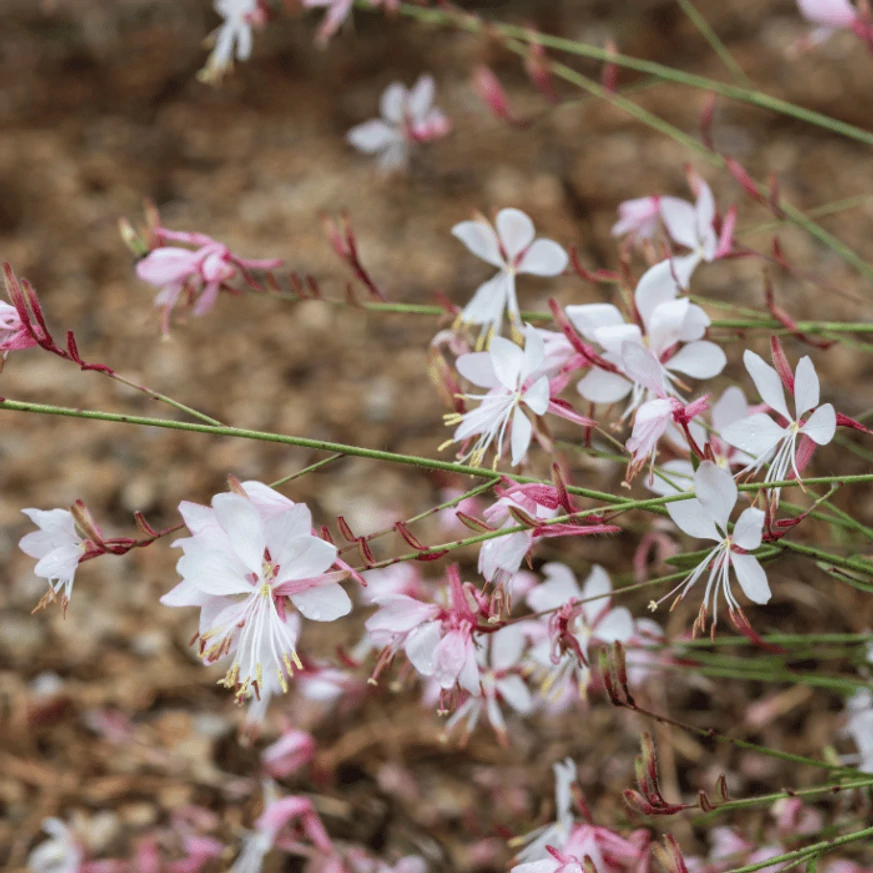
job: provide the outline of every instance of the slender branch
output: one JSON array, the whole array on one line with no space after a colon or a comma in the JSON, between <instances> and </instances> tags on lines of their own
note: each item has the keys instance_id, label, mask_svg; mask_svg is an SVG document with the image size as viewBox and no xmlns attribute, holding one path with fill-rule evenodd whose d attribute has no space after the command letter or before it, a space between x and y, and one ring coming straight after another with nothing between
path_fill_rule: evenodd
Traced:
<instances>
[{"instance_id":1,"label":"slender branch","mask_svg":"<svg viewBox=\"0 0 873 873\"><path fill-rule=\"evenodd\" d=\"M703 15L699 12L690 0L677 0L678 5L720 58L737 84L746 87L750 87L752 83L739 64L733 57L725 45Z\"/></svg>"}]
</instances>

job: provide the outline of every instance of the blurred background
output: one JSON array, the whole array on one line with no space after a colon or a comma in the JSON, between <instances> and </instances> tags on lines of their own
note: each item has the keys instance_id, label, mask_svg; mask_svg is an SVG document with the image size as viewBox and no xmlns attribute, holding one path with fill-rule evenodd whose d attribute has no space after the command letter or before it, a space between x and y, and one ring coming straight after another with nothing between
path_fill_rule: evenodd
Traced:
<instances>
[{"instance_id":1,"label":"blurred background","mask_svg":"<svg viewBox=\"0 0 873 873\"><path fill-rule=\"evenodd\" d=\"M291 269L316 276L328 296L341 296L347 275L324 237L318 216L350 213L364 263L391 300L431 303L435 289L462 305L490 270L449 235L473 211L515 206L531 214L540 234L577 247L586 266L615 269L618 254L609 234L620 201L659 192L688 197L683 171L688 152L618 111L557 84L566 104L550 109L530 85L517 58L487 39L361 13L323 51L312 44L319 15L286 15L255 35L254 56L216 89L197 82L205 37L221 20L200 0L3 0L0 17L0 256L36 286L57 337L73 328L82 354L227 423L432 457L444 438L440 403L427 378L425 353L438 324L427 317L369 314L350 308L223 295L213 311L160 337L151 288L138 280L116 227L120 216L140 221L144 197L156 202L166 227L209 234L245 258L283 257ZM155 527L174 524L180 499L207 503L229 474L270 482L319 458L304 450L116 425L2 413L0 443L0 866L20 870L45 816L79 814L91 821L96 851L110 857L127 854L140 833L186 802L216 810L228 841L253 817L239 799L257 772L257 750L235 740L241 713L186 647L197 623L193 610L165 610L156 600L175 583L175 555L164 542L121 559L104 558L82 566L66 619L57 607L29 616L45 588L15 544L29 528L21 507L65 507L82 498L109 536L136 535L131 513L142 510ZM604 707L513 732L513 750L501 750L486 730L463 749L440 743L440 722L411 696L397 705L384 688L360 711L319 725L327 826L372 845L424 852L438 870L503 869L505 835L525 830L551 793L550 762L573 754L607 817L622 817L616 793L626 785L640 727ZM756 87L870 129L873 60L849 33L799 57L792 47L811 30L791 0L697 0L698 7ZM785 198L803 210L873 190L869 149L783 117L718 100L714 128L715 143L760 179L775 170ZM728 81L726 70L677 3L667 0L496 0L463 6L598 45L611 37L625 53ZM447 479L352 458L295 481L286 493L310 504L319 524L343 515L360 534L433 506ZM376 115L381 91L395 79L410 85L425 71L437 79L437 103L455 123L453 135L417 151L408 177L380 179L371 160L345 144L347 129ZM5 398L170 417L172 412L102 377L35 351L12 355L0 378ZM860 630L873 622L848 589L787 566L765 624L790 614L795 627ZM782 226L743 239L765 251L776 231L791 262L869 301L871 290L845 263L795 229ZM839 346L821 360L829 400L849 415L873 407L870 357ZM839 701L822 696L817 707L804 698L773 703L804 714L760 737L809 753L830 737ZM731 260L701 270L696 293L763 309L760 262ZM867 311L841 297L777 276L778 301L796 318L862 319ZM665 765L677 790L718 774L726 759L683 735L672 735ZM640 104L695 136L705 94L663 84L638 94ZM726 683L716 701L703 680L681 698L706 722L731 726L747 700L748 686ZM490 116L471 85L471 71L482 62L497 72L526 128L513 130ZM600 290L565 277L520 284L522 308L542 310L552 294L565 303L605 299ZM872 199L821 222L862 256L871 259ZM738 203L742 230L769 220L729 176L696 162L723 207ZM633 539L570 547L581 574L592 560L625 569ZM360 627L353 620L311 637L316 650L355 642ZM617 489L623 471L589 462L576 481ZM778 779L777 765L757 762L764 770L739 774L743 790ZM107 712L129 725L121 741L94 727ZM274 737L279 719L306 720L302 706L276 712L265 734ZM422 794L410 803L402 777L413 764ZM869 496L858 490L853 511L869 514ZM494 837L494 853L468 847ZM579 61L579 68L599 78L599 66ZM741 378L738 354L729 375Z\"/></svg>"}]
</instances>

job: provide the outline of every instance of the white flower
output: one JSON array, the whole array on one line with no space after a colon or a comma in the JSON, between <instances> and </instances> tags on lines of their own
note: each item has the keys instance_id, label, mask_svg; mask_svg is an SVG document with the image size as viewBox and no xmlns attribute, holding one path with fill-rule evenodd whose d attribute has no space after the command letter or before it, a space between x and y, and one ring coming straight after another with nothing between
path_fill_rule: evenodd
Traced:
<instances>
[{"instance_id":1,"label":"white flower","mask_svg":"<svg viewBox=\"0 0 873 873\"><path fill-rule=\"evenodd\" d=\"M731 566L744 593L755 603L762 604L769 602L771 594L765 571L756 558L749 553L761 545L765 513L751 506L742 512L731 535L728 529L729 519L738 497L737 487L730 474L711 461L703 461L694 476L696 497L666 504L667 511L676 525L689 536L717 542L694 570L666 598L679 591L678 599L682 599L708 569L709 573L696 630L711 610L714 627L717 620L717 606L719 590L723 593L735 624L742 612L731 590L729 576Z\"/></svg>"},{"instance_id":2,"label":"white flower","mask_svg":"<svg viewBox=\"0 0 873 873\"><path fill-rule=\"evenodd\" d=\"M629 377L625 361L626 345L639 346L650 352L656 363L662 390L669 394L676 394L673 384L675 372L702 380L720 374L726 363L726 357L720 346L701 339L711 321L702 309L685 298L678 298L679 288L672 274L670 261L663 261L649 269L640 279L634 294L635 306L643 325L627 324L618 308L611 304L587 304L566 307L566 314L584 339L598 343L604 350L603 358L618 368L619 374L593 367L577 385L577 390L587 400L594 403L615 403L633 391L626 415L642 403L647 396L647 387ZM684 347L675 352L679 343L685 343Z\"/></svg>"},{"instance_id":3,"label":"white flower","mask_svg":"<svg viewBox=\"0 0 873 873\"><path fill-rule=\"evenodd\" d=\"M496 442L495 467L503 456L504 438L509 430L512 465L519 465L524 459L532 439L532 424L525 411L542 416L549 406L549 379L545 376L533 379L544 361L544 347L542 339L534 329L526 327L524 349L507 339L495 336L488 351L469 353L458 358L456 366L461 375L477 386L489 389L485 395L463 394L464 399L481 401L479 407L464 414L456 413L445 416L446 424L458 426L452 439L445 445L479 436L472 448L464 451L460 459L479 465L492 443Z\"/></svg>"},{"instance_id":4,"label":"white flower","mask_svg":"<svg viewBox=\"0 0 873 873\"><path fill-rule=\"evenodd\" d=\"M202 81L212 83L220 80L233 66L234 55L239 62L250 59L252 47L252 22L261 20L262 14L258 0L215 0L214 9L225 21L209 38L215 45L204 67L197 76Z\"/></svg>"},{"instance_id":5,"label":"white flower","mask_svg":"<svg viewBox=\"0 0 873 873\"><path fill-rule=\"evenodd\" d=\"M699 180L698 196L695 205L679 198L668 196L660 197L660 215L670 236L674 241L692 250L686 255L673 257L671 263L676 276L682 288L687 288L692 274L701 261L712 262L717 256L719 241L713 226L715 216L715 203L711 189L703 180Z\"/></svg>"},{"instance_id":6,"label":"white flower","mask_svg":"<svg viewBox=\"0 0 873 873\"><path fill-rule=\"evenodd\" d=\"M813 364L808 356L801 358L797 365L794 376L795 416L790 415L787 407L782 382L777 370L765 363L761 357L747 349L744 354L744 363L764 402L788 423L784 426L777 423L766 413L757 413L734 423L724 429L722 436L725 441L750 455L754 460L745 469L755 472L770 462L764 482L784 481L790 470L799 482L801 478L797 462L797 439L802 434L817 445L825 445L833 439L836 429L836 416L834 408L830 403L819 406L820 384ZM775 488L774 499L778 504L781 488ZM811 409L813 414L803 419Z\"/></svg>"},{"instance_id":7,"label":"white flower","mask_svg":"<svg viewBox=\"0 0 873 873\"><path fill-rule=\"evenodd\" d=\"M370 120L351 129L347 135L348 142L360 151L369 154L379 154L378 165L383 172L405 167L408 161L410 144L432 140L446 135L450 129L450 123L441 111L433 106L435 86L432 76L423 75L410 91L397 81L388 86L381 98L380 106L382 118Z\"/></svg>"},{"instance_id":8,"label":"white flower","mask_svg":"<svg viewBox=\"0 0 873 873\"><path fill-rule=\"evenodd\" d=\"M42 827L50 838L39 844L28 856L28 866L32 873L79 873L83 858L83 851L69 828L59 819L51 817L44 820Z\"/></svg>"},{"instance_id":9,"label":"white flower","mask_svg":"<svg viewBox=\"0 0 873 873\"><path fill-rule=\"evenodd\" d=\"M525 846L517 855L515 860L520 864L538 861L550 857L545 847L550 846L561 851L565 847L572 833L574 825L572 787L577 779L577 767L574 761L569 757L552 765L555 782L555 796L556 820L550 824L539 827L524 837Z\"/></svg>"},{"instance_id":10,"label":"white flower","mask_svg":"<svg viewBox=\"0 0 873 873\"><path fill-rule=\"evenodd\" d=\"M847 701L847 707L849 715L845 730L853 739L858 749L858 756L852 759L857 762L857 768L864 772L873 773L873 693L868 689L861 689Z\"/></svg>"},{"instance_id":11,"label":"white flower","mask_svg":"<svg viewBox=\"0 0 873 873\"><path fill-rule=\"evenodd\" d=\"M535 239L534 224L525 213L517 209L508 208L500 211L495 220L496 229L484 218L459 223L452 228L452 233L475 255L500 270L493 278L482 284L464 310L462 317L464 322L483 326L481 336L484 341L501 332L504 311L508 312L511 323L516 327L520 325L521 319L516 293L515 280L517 274L529 274L548 277L560 275L567 266L569 259L564 249L557 243L548 239Z\"/></svg>"},{"instance_id":12,"label":"white flower","mask_svg":"<svg viewBox=\"0 0 873 873\"><path fill-rule=\"evenodd\" d=\"M68 603L71 596L75 573L79 562L88 544L77 531L73 516L68 510L56 509L45 511L32 508L21 510L41 529L24 536L19 543L21 550L28 556L39 559L33 571L39 577L48 579L54 592L59 593L63 587L63 602Z\"/></svg>"},{"instance_id":13,"label":"white flower","mask_svg":"<svg viewBox=\"0 0 873 873\"><path fill-rule=\"evenodd\" d=\"M262 492L247 485L246 496L233 492L214 496L211 508L184 503L179 508L194 536L175 543L185 551L176 566L183 580L160 601L168 606L200 606L200 649L205 661L210 663L231 655L234 659L223 683L236 687L239 699L261 692L265 670L278 680L283 692L294 665L301 666L295 650L300 629L300 616L317 621L332 621L350 612L352 602L338 582L346 575L343 571L327 572L337 558L336 547L313 535L311 514L304 504L293 504L274 491L275 499L262 501ZM256 482L264 492L272 490Z\"/></svg>"}]
</instances>

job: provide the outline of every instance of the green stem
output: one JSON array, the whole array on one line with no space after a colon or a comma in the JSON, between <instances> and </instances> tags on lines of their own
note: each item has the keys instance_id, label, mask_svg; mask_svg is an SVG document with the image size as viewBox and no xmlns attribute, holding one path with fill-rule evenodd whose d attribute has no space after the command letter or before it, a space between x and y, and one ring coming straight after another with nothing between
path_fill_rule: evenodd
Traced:
<instances>
[{"instance_id":1,"label":"green stem","mask_svg":"<svg viewBox=\"0 0 873 873\"><path fill-rule=\"evenodd\" d=\"M677 0L678 5L720 58L738 85L748 87L752 84L749 78L731 54L723 42L705 18L696 8L690 0Z\"/></svg>"}]
</instances>

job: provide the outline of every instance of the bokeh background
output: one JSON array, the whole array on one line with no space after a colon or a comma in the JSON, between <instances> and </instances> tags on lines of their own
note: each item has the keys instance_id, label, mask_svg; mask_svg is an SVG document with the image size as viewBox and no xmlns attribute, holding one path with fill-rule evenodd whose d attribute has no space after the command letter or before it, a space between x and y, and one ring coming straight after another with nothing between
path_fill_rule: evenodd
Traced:
<instances>
[{"instance_id":1,"label":"bokeh background","mask_svg":"<svg viewBox=\"0 0 873 873\"><path fill-rule=\"evenodd\" d=\"M254 57L216 89L197 82L205 37L219 22L208 2L189 0L4 0L0 13L0 256L35 284L56 334L74 328L82 354L231 424L429 456L444 438L439 401L426 378L426 346L438 327L434 319L374 314L324 304L223 296L213 312L159 335L152 290L139 281L116 229L119 216L140 220L143 198L153 198L167 227L210 234L244 257L282 257L295 270L317 276L328 296L341 296L347 276L324 237L318 215L350 212L363 261L391 300L431 302L436 289L461 305L489 272L448 233L473 211L515 206L532 215L541 234L577 247L586 266L615 268L618 254L609 233L619 201L655 192L686 196L683 149L612 108L558 85L566 104L550 109L529 85L516 58L486 39L361 13L323 52L312 45L317 16L289 15L255 36ZM131 513L142 510L156 527L173 524L180 499L207 502L230 474L270 482L318 458L304 450L115 425L3 413L0 439L0 866L19 871L46 815L84 816L97 854L124 856L141 833L187 802L215 809L229 843L251 819L258 750L235 739L242 714L186 649L196 624L193 610L164 610L156 600L174 584L174 554L164 542L121 559L104 558L81 567L67 618L56 608L30 615L44 588L15 544L29 528L20 508L65 506L82 498L110 535L136 535ZM628 785L640 725L602 706L537 725L513 726L513 749L503 751L485 730L463 748L440 742L441 723L415 700L382 688L361 709L321 723L298 701L274 714L264 736L274 737L281 718L317 724L323 784L315 795L331 831L386 851L421 851L438 870L502 869L505 835L522 831L549 805L552 760L573 754L605 820L622 819L617 792ZM792 46L810 30L790 0L701 0L696 4L755 84L773 93L869 129L873 60L849 34L799 57ZM822 222L864 257L872 258L873 180L868 148L779 116L719 100L714 123L715 142L760 178L775 170L784 196L802 210L870 191L871 199ZM611 36L625 52L725 80L726 69L672 0L495 0L466 6L506 20L536 23L546 31L601 44ZM321 524L341 513L361 534L428 508L447 479L352 458L294 482L288 495L309 502ZM772 722L744 724L749 691L749 684L697 680L670 699L659 683L654 699L745 735L810 753L832 739L839 699L791 689L772 699ZM343 141L347 129L375 115L383 87L397 79L409 85L424 71L436 77L438 102L456 125L452 136L418 151L408 176L385 180ZM172 411L97 375L32 350L11 356L0 378L3 397L169 417ZM873 623L870 606L813 569L785 564L775 569L777 595L762 625L858 631ZM777 231L788 259L851 295L870 300L871 288L840 260L795 229L781 227L743 238L764 251ZM870 356L842 346L821 357L828 400L850 415L873 407ZM728 756L680 733L661 730L667 786L678 790L713 782ZM761 263L734 260L701 270L697 293L762 308ZM777 274L779 301L797 318L864 319L870 309ZM481 62L496 70L528 128L512 130L490 116L471 87L471 71ZM642 105L694 135L704 94L660 85L637 96ZM551 294L568 303L604 299L599 290L565 277L522 284L522 306L541 310ZM741 230L769 220L730 177L698 164L723 205L739 203ZM574 545L568 552L582 573L592 559L624 571L634 535L610 543ZM733 776L740 791L774 785L782 771L771 761L746 762ZM578 480L617 489L622 471L592 462L579 466ZM311 638L316 650L356 641L359 626L353 621ZM127 727L117 738L95 729L95 714L116 714ZM870 497L858 489L851 509L865 517Z\"/></svg>"}]
</instances>

